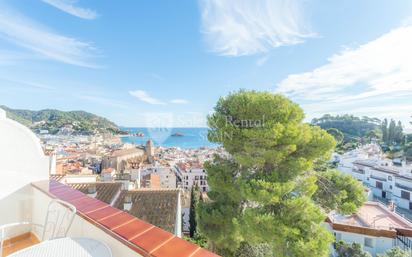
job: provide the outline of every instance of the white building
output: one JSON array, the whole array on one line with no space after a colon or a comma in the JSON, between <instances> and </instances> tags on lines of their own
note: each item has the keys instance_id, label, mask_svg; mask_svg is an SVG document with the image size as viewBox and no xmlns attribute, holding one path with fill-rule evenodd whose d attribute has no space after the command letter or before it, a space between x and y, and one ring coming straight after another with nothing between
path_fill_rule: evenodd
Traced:
<instances>
[{"instance_id":1,"label":"white building","mask_svg":"<svg viewBox=\"0 0 412 257\"><path fill-rule=\"evenodd\" d=\"M205 192L209 191L209 187L207 181L207 174L204 168L203 169L203 165L198 162L181 162L177 164L176 163L176 168L178 176L180 176L181 180L181 187L186 190L191 190L192 187L197 184L200 190L200 191Z\"/></svg>"},{"instance_id":2,"label":"white building","mask_svg":"<svg viewBox=\"0 0 412 257\"><path fill-rule=\"evenodd\" d=\"M173 189L177 187L176 175L173 170L168 167L165 167L161 166L159 167L155 167L154 170L154 174L155 174L159 175L160 179L160 187L162 188L166 188Z\"/></svg>"},{"instance_id":3,"label":"white building","mask_svg":"<svg viewBox=\"0 0 412 257\"><path fill-rule=\"evenodd\" d=\"M412 166L407 164L404 162L392 162L391 160L385 159L379 154L368 154L371 147L366 147L366 149L358 149L340 156L340 161L338 167L339 170L354 177L369 187L372 191L375 197L391 200L398 206L402 208L412 210L411 196L412 192Z\"/></svg>"},{"instance_id":4,"label":"white building","mask_svg":"<svg viewBox=\"0 0 412 257\"><path fill-rule=\"evenodd\" d=\"M403 218L379 203L373 202L368 202L362 206L356 214L345 216L334 213L330 214L327 220L327 227L335 236L336 242L343 241L349 244L355 242L361 245L365 251L367 251L374 256L381 254L392 248L397 246L412 253L411 249L412 245L412 223Z\"/></svg>"}]
</instances>

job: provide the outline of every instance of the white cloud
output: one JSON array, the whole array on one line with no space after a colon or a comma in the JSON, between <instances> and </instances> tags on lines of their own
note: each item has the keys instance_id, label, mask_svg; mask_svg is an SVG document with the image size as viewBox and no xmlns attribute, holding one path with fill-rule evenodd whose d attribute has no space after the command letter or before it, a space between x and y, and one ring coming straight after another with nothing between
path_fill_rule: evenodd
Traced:
<instances>
[{"instance_id":1,"label":"white cloud","mask_svg":"<svg viewBox=\"0 0 412 257\"><path fill-rule=\"evenodd\" d=\"M74 4L78 1L76 0L41 0L44 2L60 10L77 17L84 19L94 19L98 16L96 12L92 10L79 7L76 7Z\"/></svg>"},{"instance_id":2,"label":"white cloud","mask_svg":"<svg viewBox=\"0 0 412 257\"><path fill-rule=\"evenodd\" d=\"M256 65L258 66L262 66L263 65L268 61L269 57L269 55L264 55L266 56L261 57L256 61Z\"/></svg>"},{"instance_id":3,"label":"white cloud","mask_svg":"<svg viewBox=\"0 0 412 257\"><path fill-rule=\"evenodd\" d=\"M369 109L395 102L399 103L406 102L406 97L412 97L412 52L410 47L412 43L412 26L403 26L393 30L372 41L352 49L347 49L329 58L328 63L311 71L298 74L292 74L278 84L276 91L286 94L299 102L303 102L309 112L315 109L326 110L333 108L340 109L338 113L356 111L367 101ZM384 109L378 109L387 116L396 115L396 110Z\"/></svg>"},{"instance_id":4,"label":"white cloud","mask_svg":"<svg viewBox=\"0 0 412 257\"><path fill-rule=\"evenodd\" d=\"M133 91L129 91L129 94L137 98L141 101L151 104L156 105L165 105L165 103L160 100L157 99L152 97L146 92L142 90L137 90Z\"/></svg>"},{"instance_id":5,"label":"white cloud","mask_svg":"<svg viewBox=\"0 0 412 257\"><path fill-rule=\"evenodd\" d=\"M95 56L96 49L89 43L83 42L73 38L64 36L53 32L46 27L36 23L33 21L1 5L0 12L0 37L41 56L68 64L92 68L99 68L91 61Z\"/></svg>"},{"instance_id":6,"label":"white cloud","mask_svg":"<svg viewBox=\"0 0 412 257\"><path fill-rule=\"evenodd\" d=\"M290 95L310 100L326 99L339 101L342 95L346 96L345 100L359 99L383 95L389 93L412 90L412 51L409 49L412 44L412 26L398 28L366 44L362 45L355 49L348 49L328 59L328 63L309 72L289 75L286 79L280 82L277 91ZM348 88L358 85L366 85L367 89L360 93L354 94Z\"/></svg>"},{"instance_id":7,"label":"white cloud","mask_svg":"<svg viewBox=\"0 0 412 257\"><path fill-rule=\"evenodd\" d=\"M258 53L266 52L273 48L285 45L291 45L301 43L308 37L315 36L310 31L303 17L300 5L299 0L201 0L200 4L202 20L202 31L211 50L221 55L232 56L252 55Z\"/></svg>"},{"instance_id":8,"label":"white cloud","mask_svg":"<svg viewBox=\"0 0 412 257\"><path fill-rule=\"evenodd\" d=\"M169 102L171 103L176 104L186 104L189 102L185 99L173 99Z\"/></svg>"}]
</instances>

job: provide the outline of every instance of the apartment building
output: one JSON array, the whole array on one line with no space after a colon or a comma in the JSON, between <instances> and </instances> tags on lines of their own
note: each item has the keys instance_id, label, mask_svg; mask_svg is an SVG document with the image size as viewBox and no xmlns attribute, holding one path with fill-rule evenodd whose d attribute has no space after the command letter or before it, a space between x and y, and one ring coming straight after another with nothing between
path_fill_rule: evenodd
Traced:
<instances>
[{"instance_id":1,"label":"apartment building","mask_svg":"<svg viewBox=\"0 0 412 257\"><path fill-rule=\"evenodd\" d=\"M412 166L404 162L385 159L378 155L369 156L364 154L358 149L359 155L351 153L348 153L340 157L338 167L339 170L356 178L370 188L375 197L381 198L393 201L398 206L402 208L412 210L411 196L412 192Z\"/></svg>"},{"instance_id":2,"label":"apartment building","mask_svg":"<svg viewBox=\"0 0 412 257\"><path fill-rule=\"evenodd\" d=\"M181 182L181 187L186 190L191 190L191 189L194 185L198 185L200 191L205 192L209 191L209 187L207 181L207 174L201 163L197 162L181 162L176 164L176 168L178 176L180 176Z\"/></svg>"}]
</instances>

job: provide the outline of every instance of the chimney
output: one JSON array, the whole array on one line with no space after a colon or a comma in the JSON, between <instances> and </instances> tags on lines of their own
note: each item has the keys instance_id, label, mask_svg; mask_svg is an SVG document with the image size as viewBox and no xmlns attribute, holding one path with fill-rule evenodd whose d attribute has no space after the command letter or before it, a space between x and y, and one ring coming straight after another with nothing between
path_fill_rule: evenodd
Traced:
<instances>
[{"instance_id":1,"label":"chimney","mask_svg":"<svg viewBox=\"0 0 412 257\"><path fill-rule=\"evenodd\" d=\"M88 186L87 193L88 196L95 198L97 194L96 185L94 184L92 184Z\"/></svg>"},{"instance_id":2,"label":"chimney","mask_svg":"<svg viewBox=\"0 0 412 257\"><path fill-rule=\"evenodd\" d=\"M396 206L394 202L392 201L390 201L388 205L388 209L392 212L395 212L396 208Z\"/></svg>"},{"instance_id":3,"label":"chimney","mask_svg":"<svg viewBox=\"0 0 412 257\"><path fill-rule=\"evenodd\" d=\"M123 209L128 212L131 210L132 206L132 202L131 197L130 195L126 195L124 199L124 204Z\"/></svg>"}]
</instances>

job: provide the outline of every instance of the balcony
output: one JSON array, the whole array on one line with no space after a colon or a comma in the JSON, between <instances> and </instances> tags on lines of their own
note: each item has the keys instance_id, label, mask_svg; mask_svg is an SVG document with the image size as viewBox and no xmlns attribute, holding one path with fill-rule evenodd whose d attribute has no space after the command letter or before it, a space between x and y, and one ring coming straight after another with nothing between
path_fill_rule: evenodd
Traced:
<instances>
[{"instance_id":1,"label":"balcony","mask_svg":"<svg viewBox=\"0 0 412 257\"><path fill-rule=\"evenodd\" d=\"M398 183L395 183L395 186L401 189L402 189L412 192L412 188L408 186L403 185Z\"/></svg>"},{"instance_id":2,"label":"balcony","mask_svg":"<svg viewBox=\"0 0 412 257\"><path fill-rule=\"evenodd\" d=\"M372 175L371 174L370 178L380 181L385 182L388 180L385 178L380 177Z\"/></svg>"},{"instance_id":3,"label":"balcony","mask_svg":"<svg viewBox=\"0 0 412 257\"><path fill-rule=\"evenodd\" d=\"M59 199L74 205L77 209L73 222L68 231L67 237L87 237L103 243L111 249L113 256L126 257L139 256L152 257L199 257L203 256L212 257L216 255L196 245L186 241L168 232L124 212L68 186L49 179L49 160L43 153L39 141L30 130L16 122L7 119L0 108L0 156L2 163L0 167L0 173L2 177L0 181L0 225L25 221L35 224L43 224L47 213L48 205L53 199ZM40 227L24 225L7 232L3 254L8 255L23 248L39 243L41 232Z\"/></svg>"}]
</instances>

